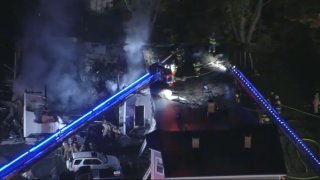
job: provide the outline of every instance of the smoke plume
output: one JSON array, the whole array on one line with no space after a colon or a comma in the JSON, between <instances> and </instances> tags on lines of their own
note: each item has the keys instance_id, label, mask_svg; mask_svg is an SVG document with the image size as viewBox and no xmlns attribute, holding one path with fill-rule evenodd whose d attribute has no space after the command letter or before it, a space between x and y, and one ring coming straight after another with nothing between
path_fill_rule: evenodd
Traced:
<instances>
[{"instance_id":1,"label":"smoke plume","mask_svg":"<svg viewBox=\"0 0 320 180\"><path fill-rule=\"evenodd\" d=\"M143 1L132 1L137 3L131 7L131 17L129 21L125 23L125 32L126 34L124 50L126 54L127 62L127 74L124 75L123 80L123 84L127 84L133 81L139 77L145 70L143 58L142 49L145 44L149 39L150 34L151 18L152 10L155 6L155 1L141 0Z\"/></svg>"},{"instance_id":2,"label":"smoke plume","mask_svg":"<svg viewBox=\"0 0 320 180\"><path fill-rule=\"evenodd\" d=\"M24 36L21 42L23 54L23 59L21 71L18 78L15 83L15 93L22 93L26 88L35 91L43 91L46 84L47 85L48 99L51 104L55 105L54 109L62 111L68 111L78 109L95 100L94 89L91 83L87 82L82 82L79 77L79 69L81 49L75 38L68 38L69 34L73 33L79 10L76 6L78 3L74 0L45 0L40 2L38 9L27 18L25 24Z\"/></svg>"}]
</instances>

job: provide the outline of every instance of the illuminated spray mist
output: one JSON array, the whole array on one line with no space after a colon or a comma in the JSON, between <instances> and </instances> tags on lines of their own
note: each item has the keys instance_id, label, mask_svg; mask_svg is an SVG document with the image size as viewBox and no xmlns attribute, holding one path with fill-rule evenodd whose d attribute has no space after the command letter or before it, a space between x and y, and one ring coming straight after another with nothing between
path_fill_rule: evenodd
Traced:
<instances>
[{"instance_id":1,"label":"illuminated spray mist","mask_svg":"<svg viewBox=\"0 0 320 180\"><path fill-rule=\"evenodd\" d=\"M218 54L214 56L212 54L204 53L201 58L201 63L203 64L203 68L207 68L211 70L216 71L224 72L228 69L226 67L229 63L225 57L224 58L223 54Z\"/></svg>"}]
</instances>

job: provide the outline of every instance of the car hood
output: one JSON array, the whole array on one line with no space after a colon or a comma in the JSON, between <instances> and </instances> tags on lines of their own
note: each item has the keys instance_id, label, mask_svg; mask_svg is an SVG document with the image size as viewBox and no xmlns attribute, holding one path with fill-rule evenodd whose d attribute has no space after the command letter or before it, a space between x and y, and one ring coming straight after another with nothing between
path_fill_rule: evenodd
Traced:
<instances>
[{"instance_id":1,"label":"car hood","mask_svg":"<svg viewBox=\"0 0 320 180\"><path fill-rule=\"evenodd\" d=\"M120 168L120 164L119 161L117 157L110 155L105 156L107 157L107 164L108 164L116 169L119 169Z\"/></svg>"}]
</instances>

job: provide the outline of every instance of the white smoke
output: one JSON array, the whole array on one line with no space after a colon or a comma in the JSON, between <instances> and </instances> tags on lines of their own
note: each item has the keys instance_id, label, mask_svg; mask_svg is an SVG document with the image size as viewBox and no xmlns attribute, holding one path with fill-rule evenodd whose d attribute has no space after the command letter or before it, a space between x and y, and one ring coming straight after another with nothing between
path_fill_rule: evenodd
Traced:
<instances>
[{"instance_id":1,"label":"white smoke","mask_svg":"<svg viewBox=\"0 0 320 180\"><path fill-rule=\"evenodd\" d=\"M154 1L143 0L136 4L136 7L132 7L131 18L125 25L125 32L126 34L124 50L126 54L127 62L127 74L124 75L122 80L123 84L128 84L135 80L145 71L142 51L143 45L149 40L150 32L151 18L152 10L155 5Z\"/></svg>"},{"instance_id":2,"label":"white smoke","mask_svg":"<svg viewBox=\"0 0 320 180\"><path fill-rule=\"evenodd\" d=\"M38 12L33 13L34 15L29 17L25 23L26 25L22 42L23 59L21 71L15 83L14 89L16 93L22 93L26 88L43 92L45 85L47 85L48 95L48 100L54 105L54 109L66 111L79 109L95 100L95 90L91 83L87 82L82 82L79 77L79 69L81 49L75 39L67 37L75 23L78 16L77 9L75 0L48 0L39 2Z\"/></svg>"},{"instance_id":3,"label":"white smoke","mask_svg":"<svg viewBox=\"0 0 320 180\"><path fill-rule=\"evenodd\" d=\"M109 92L110 92L114 93L117 89L117 85L114 81L108 80L106 82L105 80L105 85Z\"/></svg>"}]
</instances>

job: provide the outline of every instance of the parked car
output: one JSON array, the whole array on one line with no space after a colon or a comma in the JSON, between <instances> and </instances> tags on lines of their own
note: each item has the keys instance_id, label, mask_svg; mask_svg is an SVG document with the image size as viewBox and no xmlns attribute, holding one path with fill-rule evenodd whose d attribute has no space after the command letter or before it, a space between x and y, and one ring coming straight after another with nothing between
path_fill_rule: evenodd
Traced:
<instances>
[{"instance_id":1,"label":"parked car","mask_svg":"<svg viewBox=\"0 0 320 180\"><path fill-rule=\"evenodd\" d=\"M68 161L67 162L67 167L69 171L77 172L85 168L85 169L89 169L90 171L95 170L107 169L111 169L114 171L114 175L117 176L121 176L121 169L120 162L117 157L110 155L104 155L100 153L92 151L87 151L89 152L80 152L72 153L72 159Z\"/></svg>"}]
</instances>

